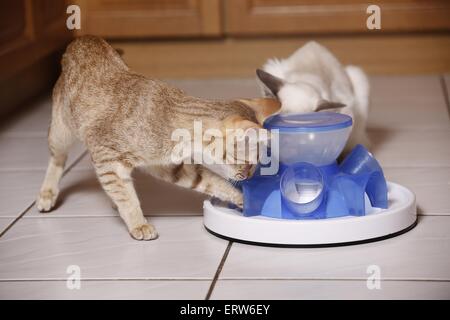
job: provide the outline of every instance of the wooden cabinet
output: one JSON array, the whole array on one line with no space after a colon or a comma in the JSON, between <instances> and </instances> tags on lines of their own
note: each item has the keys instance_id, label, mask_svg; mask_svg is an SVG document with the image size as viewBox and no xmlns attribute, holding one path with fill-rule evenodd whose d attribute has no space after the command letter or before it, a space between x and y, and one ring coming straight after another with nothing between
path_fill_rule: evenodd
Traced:
<instances>
[{"instance_id":1,"label":"wooden cabinet","mask_svg":"<svg viewBox=\"0 0 450 320\"><path fill-rule=\"evenodd\" d=\"M28 36L27 27L27 18L25 14L25 1L8 0L0 2L0 52L3 52L8 49L8 44L12 44L15 45L21 41L25 40Z\"/></svg>"},{"instance_id":2,"label":"wooden cabinet","mask_svg":"<svg viewBox=\"0 0 450 320\"><path fill-rule=\"evenodd\" d=\"M221 34L221 0L126 0L78 0L82 14L82 28L78 34L94 34L110 38L143 37L162 37L175 36L179 37L194 36L216 36Z\"/></svg>"},{"instance_id":3,"label":"wooden cabinet","mask_svg":"<svg viewBox=\"0 0 450 320\"><path fill-rule=\"evenodd\" d=\"M10 77L36 62L40 59L60 48L69 41L72 36L70 31L66 27L66 4L64 0L0 0L0 81Z\"/></svg>"},{"instance_id":4,"label":"wooden cabinet","mask_svg":"<svg viewBox=\"0 0 450 320\"><path fill-rule=\"evenodd\" d=\"M82 10L83 24L79 34L95 34L110 38L163 37L187 37L257 35L288 34L349 33L373 32L366 28L367 8L372 2L365 0L76 0ZM450 30L450 2L446 0L380 0L375 2L381 9L382 31L388 32L411 31Z\"/></svg>"},{"instance_id":5,"label":"wooden cabinet","mask_svg":"<svg viewBox=\"0 0 450 320\"><path fill-rule=\"evenodd\" d=\"M19 105L40 92L49 89L57 76L60 57L55 52L63 47L69 42L73 35L66 27L66 2L62 0L0 0L0 113L3 113L15 106Z\"/></svg>"},{"instance_id":6,"label":"wooden cabinet","mask_svg":"<svg viewBox=\"0 0 450 320\"><path fill-rule=\"evenodd\" d=\"M372 32L366 28L367 8L370 4L377 4L381 10L381 31L414 31L450 29L450 2L446 0L419 1L415 0L381 0L372 2L365 0L321 0L317 1L311 0L225 0L226 33L234 35L289 34L324 33Z\"/></svg>"},{"instance_id":7,"label":"wooden cabinet","mask_svg":"<svg viewBox=\"0 0 450 320\"><path fill-rule=\"evenodd\" d=\"M432 65L418 70L431 70L435 72L448 72L448 32L450 28L450 0L378 0L373 2L368 0L0 0L0 106L12 105L37 92L45 86L51 84L57 74L61 50L74 36L74 32L66 29L67 5L76 4L81 7L81 30L76 30L75 35L93 34L109 39L124 39L118 47L125 49L125 58L138 71L149 70L148 75L170 76L239 74L231 70L243 70L239 75L248 75L269 56L286 56L308 39L318 36L343 57L351 56L351 63L370 64L380 56L377 46L384 52L383 66L392 54L395 45L397 54L393 70L400 70L405 57L411 57L411 61ZM368 30L365 23L369 15L366 11L371 2L381 7L381 30ZM188 41L128 41L138 39L191 39ZM181 62L177 54L182 51L185 55ZM215 38L217 41L202 41L202 38ZM416 31L436 31L433 36L428 32L417 33ZM223 67L219 72L214 73L218 65ZM298 35L298 37L283 37L283 35ZM412 62L404 67L411 69Z\"/></svg>"}]
</instances>

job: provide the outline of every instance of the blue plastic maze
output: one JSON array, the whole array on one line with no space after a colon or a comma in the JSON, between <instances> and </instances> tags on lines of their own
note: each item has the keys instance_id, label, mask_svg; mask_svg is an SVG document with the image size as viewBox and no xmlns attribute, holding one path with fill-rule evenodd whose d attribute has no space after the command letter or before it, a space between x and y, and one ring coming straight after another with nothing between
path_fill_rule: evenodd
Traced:
<instances>
[{"instance_id":1,"label":"blue plastic maze","mask_svg":"<svg viewBox=\"0 0 450 320\"><path fill-rule=\"evenodd\" d=\"M339 165L336 160L344 147L350 133L352 122L351 117L335 113L321 112L317 113L273 116L266 121L264 125L266 129L277 129L279 133L279 168L277 173L272 175L261 175L261 166L256 172L253 177L242 184L244 196L244 204L243 215L248 216L255 216L260 215L274 218L287 219L320 219L347 216L364 216L372 207L387 208L388 204L387 193L387 184L382 169L379 164L369 151L363 145L357 145Z\"/></svg>"}]
</instances>

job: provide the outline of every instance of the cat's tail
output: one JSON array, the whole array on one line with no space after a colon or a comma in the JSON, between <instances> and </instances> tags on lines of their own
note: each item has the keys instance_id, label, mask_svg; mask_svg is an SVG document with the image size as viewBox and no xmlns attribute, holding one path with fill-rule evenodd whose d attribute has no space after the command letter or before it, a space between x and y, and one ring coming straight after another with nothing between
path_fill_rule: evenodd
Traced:
<instances>
[{"instance_id":1,"label":"cat's tail","mask_svg":"<svg viewBox=\"0 0 450 320\"><path fill-rule=\"evenodd\" d=\"M367 76L363 70L359 67L351 65L345 66L345 70L351 81L353 88L356 101L356 105L358 109L360 115L364 120L365 124L367 120L369 112L369 106L370 102L369 98L370 94L370 84Z\"/></svg>"},{"instance_id":2,"label":"cat's tail","mask_svg":"<svg viewBox=\"0 0 450 320\"><path fill-rule=\"evenodd\" d=\"M368 148L370 148L370 140L366 130L369 112L370 92L370 86L368 78L362 69L356 66L349 65L344 68L352 84L355 98L354 113L356 120L352 133L346 146L346 152L348 152L357 144L362 144Z\"/></svg>"}]
</instances>

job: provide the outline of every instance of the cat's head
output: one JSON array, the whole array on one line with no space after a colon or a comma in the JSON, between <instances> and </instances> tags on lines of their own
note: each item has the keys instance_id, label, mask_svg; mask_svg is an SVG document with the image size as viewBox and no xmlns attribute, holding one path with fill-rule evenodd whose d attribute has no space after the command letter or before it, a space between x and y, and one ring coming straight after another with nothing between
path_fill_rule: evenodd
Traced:
<instances>
[{"instance_id":1,"label":"cat's head","mask_svg":"<svg viewBox=\"0 0 450 320\"><path fill-rule=\"evenodd\" d=\"M224 119L220 124L220 135L214 134L213 140L208 136L204 139L203 146L204 150L208 150L207 153L203 153L204 165L209 169L219 175L227 179L235 181L241 181L250 178L254 173L262 152L266 152L270 139L270 132L264 129L260 123L245 118L239 115L232 115ZM262 119L274 112L268 110L276 110L268 107L260 109L267 110L261 115L256 117ZM258 100L241 100L242 103L251 104L255 108ZM220 153L216 152L220 150ZM213 152L208 151L213 150Z\"/></svg>"},{"instance_id":2,"label":"cat's head","mask_svg":"<svg viewBox=\"0 0 450 320\"><path fill-rule=\"evenodd\" d=\"M226 161L226 165L223 168L226 178L236 181L241 181L250 178L254 174L259 158L259 151L261 143L266 143L267 145L268 134L266 130L264 130L260 124L236 115L234 116L227 117L223 122L222 130L225 138L224 141L224 152L223 156Z\"/></svg>"},{"instance_id":3,"label":"cat's head","mask_svg":"<svg viewBox=\"0 0 450 320\"><path fill-rule=\"evenodd\" d=\"M317 91L317 89L305 82L288 82L265 71L260 69L256 71L258 82L266 96L277 98L281 104L281 111L287 113L303 113L337 109L344 107L345 105L341 103L328 101L322 98L321 93Z\"/></svg>"}]
</instances>

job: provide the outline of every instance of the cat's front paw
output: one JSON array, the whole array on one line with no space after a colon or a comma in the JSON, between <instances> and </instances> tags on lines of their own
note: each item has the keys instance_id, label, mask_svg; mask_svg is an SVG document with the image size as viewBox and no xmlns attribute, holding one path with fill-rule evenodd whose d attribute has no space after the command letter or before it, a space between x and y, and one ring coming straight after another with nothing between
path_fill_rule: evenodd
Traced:
<instances>
[{"instance_id":1,"label":"cat's front paw","mask_svg":"<svg viewBox=\"0 0 450 320\"><path fill-rule=\"evenodd\" d=\"M146 241L155 239L159 236L154 226L148 223L146 223L139 226L132 229L131 228L130 234L134 239L139 240L144 240Z\"/></svg>"},{"instance_id":2,"label":"cat's front paw","mask_svg":"<svg viewBox=\"0 0 450 320\"><path fill-rule=\"evenodd\" d=\"M37 207L40 212L47 212L49 211L55 206L58 195L58 192L51 189L48 189L41 191L38 197L37 202Z\"/></svg>"},{"instance_id":3,"label":"cat's front paw","mask_svg":"<svg viewBox=\"0 0 450 320\"><path fill-rule=\"evenodd\" d=\"M239 210L243 210L244 204L243 194L240 191L234 198L232 201L232 205L233 203Z\"/></svg>"}]
</instances>

